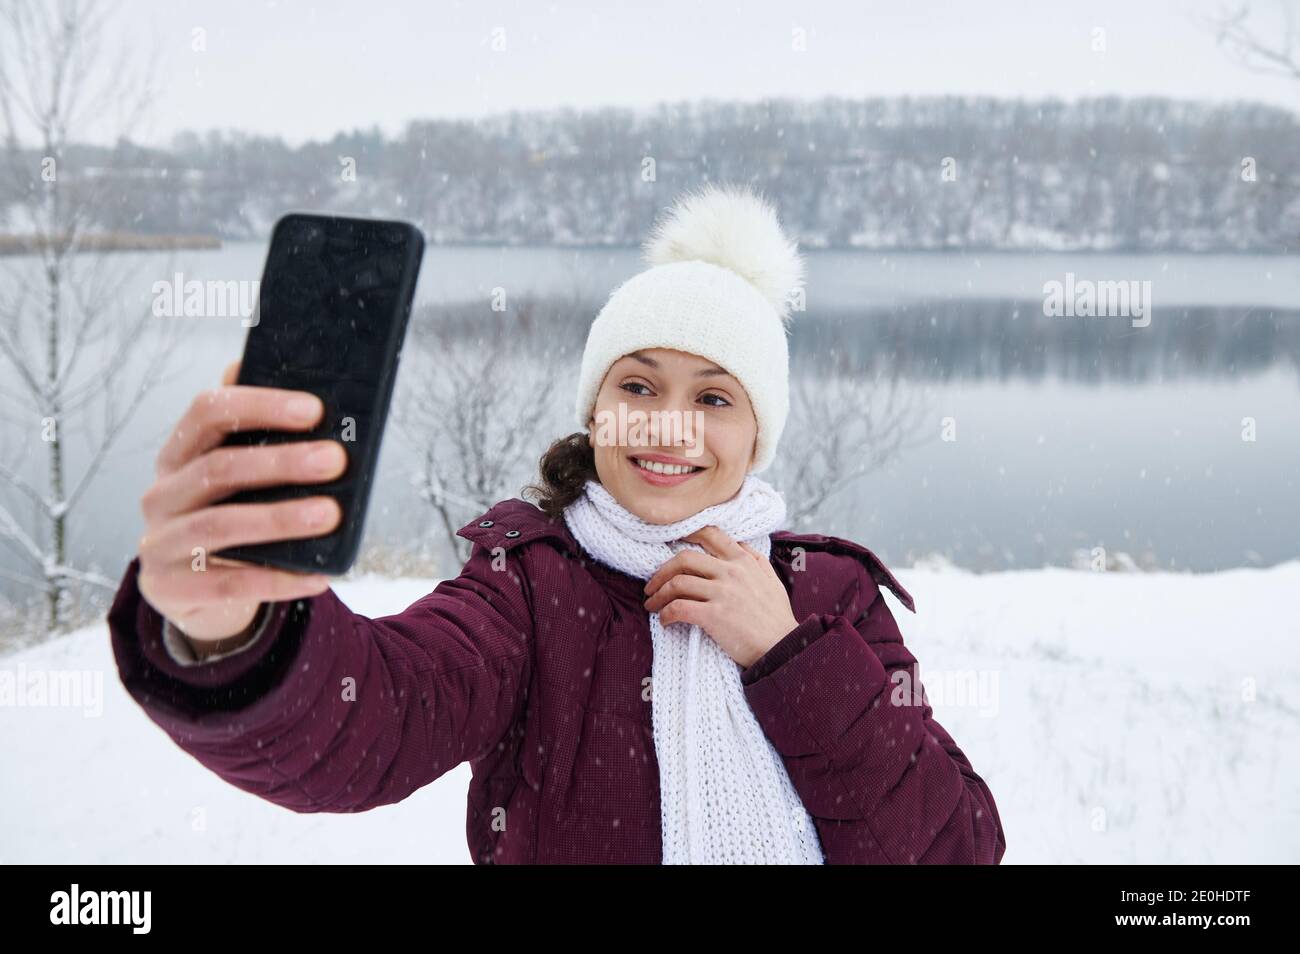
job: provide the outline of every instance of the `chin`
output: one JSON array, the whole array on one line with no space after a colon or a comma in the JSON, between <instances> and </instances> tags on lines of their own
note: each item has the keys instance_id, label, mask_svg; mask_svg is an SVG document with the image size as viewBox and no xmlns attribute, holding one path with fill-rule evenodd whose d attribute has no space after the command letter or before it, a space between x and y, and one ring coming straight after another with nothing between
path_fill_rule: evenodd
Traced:
<instances>
[{"instance_id":1,"label":"chin","mask_svg":"<svg viewBox=\"0 0 1300 954\"><path fill-rule=\"evenodd\" d=\"M663 505L649 508L646 514L639 514L646 522L656 524L671 524L686 518L699 511L703 507L687 506L672 506Z\"/></svg>"},{"instance_id":2,"label":"chin","mask_svg":"<svg viewBox=\"0 0 1300 954\"><path fill-rule=\"evenodd\" d=\"M693 504L696 494L683 492L665 491L625 484L618 488L615 496L624 507L648 523L663 524L675 522L701 509Z\"/></svg>"},{"instance_id":3,"label":"chin","mask_svg":"<svg viewBox=\"0 0 1300 954\"><path fill-rule=\"evenodd\" d=\"M691 488L689 492L684 489L648 489L638 487L630 491L632 505L627 508L647 522L657 524L673 523L686 518L708 507L728 499L730 495L721 496L709 493L710 487Z\"/></svg>"}]
</instances>

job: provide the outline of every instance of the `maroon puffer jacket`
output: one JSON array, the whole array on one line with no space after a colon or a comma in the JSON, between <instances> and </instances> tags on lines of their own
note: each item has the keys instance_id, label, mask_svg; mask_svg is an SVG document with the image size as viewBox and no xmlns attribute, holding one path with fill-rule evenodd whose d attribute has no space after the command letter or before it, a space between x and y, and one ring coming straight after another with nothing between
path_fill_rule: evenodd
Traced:
<instances>
[{"instance_id":1,"label":"maroon puffer jacket","mask_svg":"<svg viewBox=\"0 0 1300 954\"><path fill-rule=\"evenodd\" d=\"M138 594L138 557L128 567L109 614L114 656L127 691L178 745L231 784L297 812L356 812L399 801L467 759L472 769L467 821L469 846L475 863L661 863L659 784L648 691L653 650L641 581L590 560L566 528L523 499L504 500L457 532L476 544L461 573L396 615L372 619L351 612L331 589L309 600L277 604L265 635L247 651L191 668L176 664L163 648L161 616ZM884 584L913 612L912 599L870 550L834 536L773 533L772 564L787 587L798 626L741 675L746 696L815 823L827 863L998 863L1006 844L993 795L927 705L892 703L890 674L916 666L877 584Z\"/></svg>"}]
</instances>

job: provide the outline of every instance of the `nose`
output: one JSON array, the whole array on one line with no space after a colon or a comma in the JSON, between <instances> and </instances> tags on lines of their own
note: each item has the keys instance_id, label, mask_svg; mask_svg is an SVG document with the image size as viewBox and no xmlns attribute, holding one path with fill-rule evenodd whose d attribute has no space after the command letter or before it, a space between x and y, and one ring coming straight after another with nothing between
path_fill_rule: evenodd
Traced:
<instances>
[{"instance_id":1,"label":"nose","mask_svg":"<svg viewBox=\"0 0 1300 954\"><path fill-rule=\"evenodd\" d=\"M703 414L685 398L664 398L655 403L647 438L648 443L656 445L661 452L693 459L701 455L703 448Z\"/></svg>"}]
</instances>

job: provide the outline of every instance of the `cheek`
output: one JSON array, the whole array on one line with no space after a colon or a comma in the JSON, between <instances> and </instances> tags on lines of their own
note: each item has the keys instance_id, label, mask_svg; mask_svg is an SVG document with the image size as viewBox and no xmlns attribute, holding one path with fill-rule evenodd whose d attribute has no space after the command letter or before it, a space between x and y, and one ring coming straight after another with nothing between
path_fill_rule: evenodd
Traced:
<instances>
[{"instance_id":1,"label":"cheek","mask_svg":"<svg viewBox=\"0 0 1300 954\"><path fill-rule=\"evenodd\" d=\"M615 468L619 465L621 455L617 447L604 446L597 444L594 448L595 461L599 472L612 476Z\"/></svg>"},{"instance_id":2,"label":"cheek","mask_svg":"<svg viewBox=\"0 0 1300 954\"><path fill-rule=\"evenodd\" d=\"M743 467L747 465L752 455L756 438L756 427L728 424L712 426L707 433L706 442L713 457L725 466Z\"/></svg>"}]
</instances>

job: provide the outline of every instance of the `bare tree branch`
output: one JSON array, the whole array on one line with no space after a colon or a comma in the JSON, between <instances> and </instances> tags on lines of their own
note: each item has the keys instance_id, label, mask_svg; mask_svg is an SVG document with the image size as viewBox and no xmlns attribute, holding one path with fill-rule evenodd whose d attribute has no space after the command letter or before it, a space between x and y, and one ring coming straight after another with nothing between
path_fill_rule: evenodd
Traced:
<instances>
[{"instance_id":1,"label":"bare tree branch","mask_svg":"<svg viewBox=\"0 0 1300 954\"><path fill-rule=\"evenodd\" d=\"M1252 23L1253 10L1249 2L1223 6L1218 14L1203 21L1214 34L1218 44L1233 60L1246 69L1257 73L1300 79L1300 47L1297 43L1297 26L1298 4L1293 0L1277 0L1276 6L1281 26L1280 31Z\"/></svg>"},{"instance_id":2,"label":"bare tree branch","mask_svg":"<svg viewBox=\"0 0 1300 954\"><path fill-rule=\"evenodd\" d=\"M783 433L781 453L773 466L773 482L781 487L790 503L787 519L792 527L803 527L825 517L824 508L834 498L853 488L860 480L888 463L908 448L924 443L923 406L914 392L906 392L897 374L871 379L852 374L818 375L792 374L790 419Z\"/></svg>"},{"instance_id":3,"label":"bare tree branch","mask_svg":"<svg viewBox=\"0 0 1300 954\"><path fill-rule=\"evenodd\" d=\"M456 315L443 325L416 330L411 364L420 369L405 377L409 384L393 416L405 436L419 452L422 468L413 478L421 498L432 507L451 551L464 560L468 544L454 533L465 520L504 498L517 495L519 486L535 475L537 461L548 442L549 419L556 414L555 389L566 379L562 357L547 339L555 323L539 320L537 302L525 299L514 311L455 323L466 315Z\"/></svg>"},{"instance_id":4,"label":"bare tree branch","mask_svg":"<svg viewBox=\"0 0 1300 954\"><path fill-rule=\"evenodd\" d=\"M36 533L22 527L13 509L0 508L0 537L39 568L47 595L51 631L61 627L70 584L113 587L100 573L73 566L68 557L69 519L145 398L160 379L175 337L152 332L147 308L126 321L122 291L130 276L123 262L85 242L89 231L103 227L106 213L117 199L112 174L125 150L113 149L107 166L90 167L80 156L94 154L84 145L93 129L117 113L116 138L121 144L143 116L152 91L148 75L133 68L140 57L135 43L111 43L107 28L111 5L93 0L0 0L0 114L4 135L3 157L16 185L22 226L32 229L31 254L18 263L37 272L11 285L21 290L0 303L0 362L14 369L8 380L26 394L20 405L38 422L51 421L54 428L45 444L47 487L42 491L12 464L0 471L0 483L36 504ZM88 461L74 479L68 472L68 437L85 433L89 447ZM117 392L130 382L130 397L122 403ZM158 344L151 355L142 350L152 341ZM142 356L143 371L131 373Z\"/></svg>"}]
</instances>

